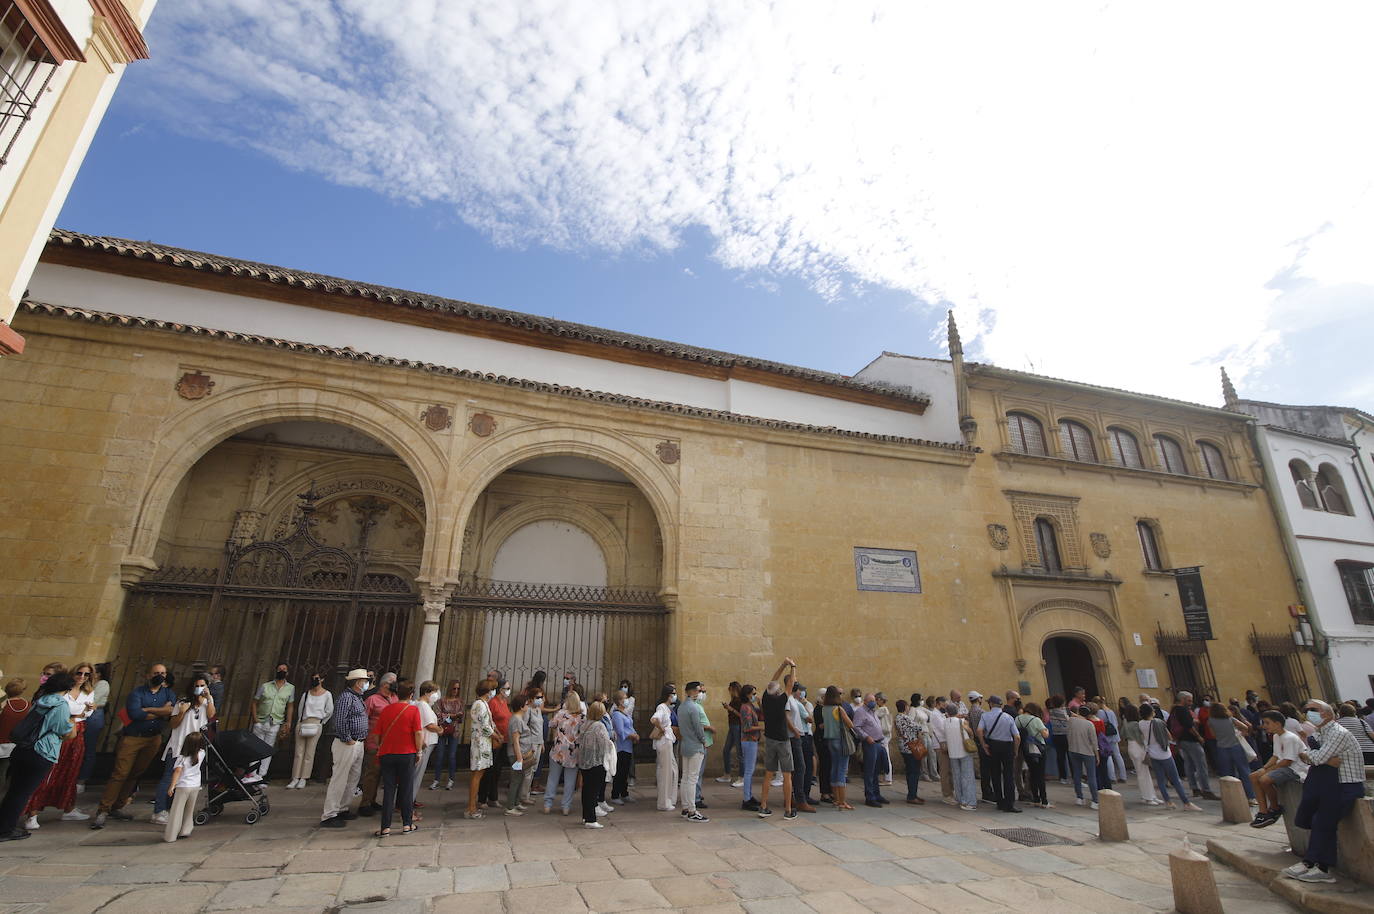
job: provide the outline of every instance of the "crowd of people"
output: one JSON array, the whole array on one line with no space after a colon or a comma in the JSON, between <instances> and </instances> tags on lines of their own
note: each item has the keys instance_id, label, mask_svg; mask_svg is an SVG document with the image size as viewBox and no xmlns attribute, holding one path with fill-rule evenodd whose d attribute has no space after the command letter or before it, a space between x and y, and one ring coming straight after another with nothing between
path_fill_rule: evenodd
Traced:
<instances>
[{"instance_id":1,"label":"crowd of people","mask_svg":"<svg viewBox=\"0 0 1374 914\"><path fill-rule=\"evenodd\" d=\"M884 693L826 686L813 702L792 658L785 658L763 687L732 681L720 706L723 774L716 780L741 790L740 809L760 817L852 810L851 800L881 809L900 758L907 804L922 805L921 782L939 783L941 802L971 812L982 802L1012 815L1027 805L1049 809L1048 781L1072 786L1076 804L1097 808L1099 791L1134 779L1141 804L1200 812L1197 799L1216 800L1211 776L1236 776L1256 810L1252 825L1261 829L1283 819L1282 785L1302 785L1296 823L1313 831L1305 858L1285 874L1306 881L1332 881L1337 823L1364 792L1365 765L1374 765L1374 700L1330 704L1316 699L1271 707L1254 692L1225 704L1182 690L1167 710L1150 694L1111 703L1080 688L1038 704L1010 690L1000 696L958 691L889 702ZM392 672L352 669L337 696L326 688L324 672L309 676L309 687L297 696L285 663L254 691L249 710L252 731L268 748L259 765L238 774L246 781L264 780L281 742L295 740L288 789L304 789L312 779L319 742L326 739L332 762L319 825L337 830L362 817L379 816L375 837L421 829L424 779L430 791L452 791L462 766L469 771L464 818L579 811L588 829L631 801L637 744L648 742L656 764L656 808L694 824L709 821L702 791L703 772L718 735L704 683L665 684L643 727L636 722L636 694L627 680L611 693L587 690L570 671L552 690L541 670L517 692L499 670L490 670L465 696L461 683L412 682ZM93 828L134 817L128 807L140 777L157 778L151 820L170 842L191 833L206 751L224 695L224 669L191 674L175 693L164 664L153 664L124 701L113 765L93 816L78 808L110 700L108 664L48 665L31 699L22 680L9 680L0 709L0 779L9 779L0 808L0 841L27 838L47 807ZM862 797L848 794L851 769L862 785Z\"/></svg>"}]
</instances>

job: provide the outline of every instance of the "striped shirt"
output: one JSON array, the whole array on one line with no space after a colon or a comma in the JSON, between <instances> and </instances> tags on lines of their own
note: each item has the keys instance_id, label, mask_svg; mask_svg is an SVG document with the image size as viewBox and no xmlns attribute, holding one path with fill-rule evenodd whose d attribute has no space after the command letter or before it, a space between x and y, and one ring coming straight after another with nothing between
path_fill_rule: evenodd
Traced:
<instances>
[{"instance_id":1,"label":"striped shirt","mask_svg":"<svg viewBox=\"0 0 1374 914\"><path fill-rule=\"evenodd\" d=\"M1364 777L1363 756L1355 739L1348 730L1334 721L1330 721L1317 730L1317 736L1321 741L1321 746L1308 752L1310 763L1314 766L1327 763L1331 758L1339 756L1339 779L1341 783L1363 783Z\"/></svg>"}]
</instances>

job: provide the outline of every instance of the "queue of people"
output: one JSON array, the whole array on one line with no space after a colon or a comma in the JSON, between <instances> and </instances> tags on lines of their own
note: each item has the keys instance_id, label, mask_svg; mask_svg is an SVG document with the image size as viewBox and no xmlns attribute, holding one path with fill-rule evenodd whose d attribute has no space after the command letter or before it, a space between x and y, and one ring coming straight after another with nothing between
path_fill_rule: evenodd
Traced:
<instances>
[{"instance_id":1,"label":"queue of people","mask_svg":"<svg viewBox=\"0 0 1374 914\"><path fill-rule=\"evenodd\" d=\"M891 710L883 693L827 686L813 703L792 659L785 657L761 690L751 683L730 682L724 711L723 774L717 781L741 789L740 809L766 819L779 807L784 820L828 806L837 811L889 805L895 758L901 758L908 804L922 805L921 782L940 783L941 802L971 812L984 802L1005 813L1020 813L1024 804L1050 809L1047 780L1072 785L1076 804L1097 808L1099 790L1135 779L1142 804L1199 812L1198 799L1215 800L1210 774L1237 776L1256 810L1253 827L1269 827L1284 816L1279 790L1287 783L1303 786L1297 824L1313 829L1306 858L1284 875L1307 881L1332 881L1337 824L1364 789L1364 765L1374 763L1374 699L1363 707L1314 701L1270 707L1254 693L1225 705L1181 690L1167 711L1151 695L1110 703L1079 688L1038 705L1013 691L986 696L975 690L897 700ZM551 694L541 670L517 694L498 669L489 671L464 698L461 683L420 682L359 668L349 672L337 697L327 689L321 672L298 697L280 663L249 705L252 730L269 748L291 739L295 752L286 789L303 790L311 779L318 744L326 740L332 761L319 824L343 829L356 819L380 815L375 837L422 828L421 785L429 777L429 791L453 790L466 732L469 776L464 818L581 812L584 827L596 828L619 807L632 803L634 757L641 738L631 683L623 681L613 694L589 691L566 673L561 693ZM21 680L8 681L0 708L0 774L9 778L0 809L0 840L20 840L39 827L38 813L56 807L62 821L89 821L91 829L134 817L127 807L141 774L160 760L151 821L172 841L189 834L207 745L224 687L222 666L191 675L177 694L164 664L154 663L124 701L114 763L93 818L75 805L94 760L88 753L109 705L109 665L81 663L69 670L51 663L30 699ZM656 807L692 823L709 822L700 785L716 737L703 682L665 683L646 727L657 774ZM851 769L862 785L862 798L847 791ZM265 778L271 756L246 778Z\"/></svg>"}]
</instances>

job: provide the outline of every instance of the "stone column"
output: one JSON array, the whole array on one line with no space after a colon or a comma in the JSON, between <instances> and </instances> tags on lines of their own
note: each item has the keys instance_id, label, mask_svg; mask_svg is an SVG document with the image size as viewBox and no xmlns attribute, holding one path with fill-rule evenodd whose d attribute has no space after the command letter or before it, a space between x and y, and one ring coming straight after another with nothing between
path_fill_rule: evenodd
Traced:
<instances>
[{"instance_id":1,"label":"stone column","mask_svg":"<svg viewBox=\"0 0 1374 914\"><path fill-rule=\"evenodd\" d=\"M1099 838L1104 841L1128 841L1129 835L1122 793L1108 789L1098 791L1099 807Z\"/></svg>"},{"instance_id":2,"label":"stone column","mask_svg":"<svg viewBox=\"0 0 1374 914\"><path fill-rule=\"evenodd\" d=\"M452 588L448 585L431 585L425 588L425 600L423 606L425 617L421 634L414 677L416 683L433 678L439 638L440 621L446 608L448 598Z\"/></svg>"}]
</instances>

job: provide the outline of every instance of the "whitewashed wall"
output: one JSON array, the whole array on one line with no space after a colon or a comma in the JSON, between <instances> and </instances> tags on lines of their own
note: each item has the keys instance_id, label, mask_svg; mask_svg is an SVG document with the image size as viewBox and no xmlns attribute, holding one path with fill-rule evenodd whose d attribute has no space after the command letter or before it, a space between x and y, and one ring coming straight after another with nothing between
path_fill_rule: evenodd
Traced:
<instances>
[{"instance_id":1,"label":"whitewashed wall","mask_svg":"<svg viewBox=\"0 0 1374 914\"><path fill-rule=\"evenodd\" d=\"M367 317L324 312L317 309L127 277L73 267L41 263L30 282L30 298L44 302L166 320L416 360L444 366L505 375L780 420L855 431L949 442L960 442L948 364L922 360L901 370L913 379L915 389L934 399L925 415L846 402L842 400L739 381L721 381L652 368L636 366Z\"/></svg>"}]
</instances>

